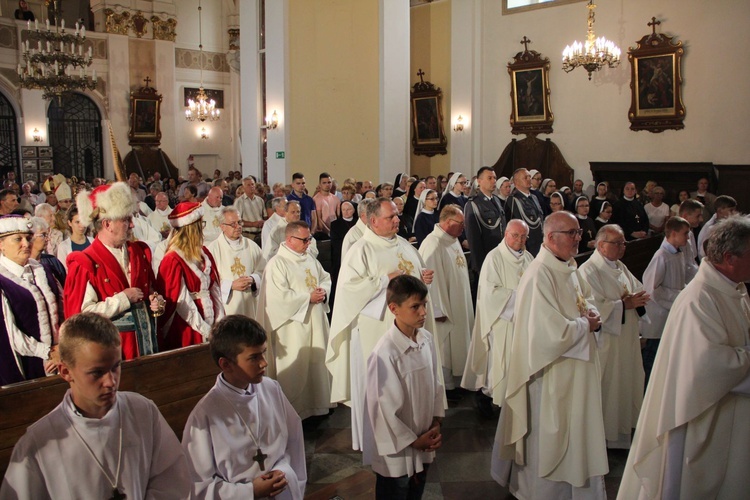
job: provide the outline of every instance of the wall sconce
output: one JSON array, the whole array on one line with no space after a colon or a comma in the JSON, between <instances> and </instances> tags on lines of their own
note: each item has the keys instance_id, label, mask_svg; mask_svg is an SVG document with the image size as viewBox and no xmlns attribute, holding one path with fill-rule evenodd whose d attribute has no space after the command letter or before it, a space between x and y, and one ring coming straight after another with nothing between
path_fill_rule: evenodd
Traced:
<instances>
[{"instance_id":1,"label":"wall sconce","mask_svg":"<svg viewBox=\"0 0 750 500\"><path fill-rule=\"evenodd\" d=\"M464 129L463 119L461 115L459 115L453 128L454 131L459 132L463 131Z\"/></svg>"},{"instance_id":2,"label":"wall sconce","mask_svg":"<svg viewBox=\"0 0 750 500\"><path fill-rule=\"evenodd\" d=\"M278 126L278 116L276 110L274 110L271 116L265 118L265 123L264 128L271 130L276 129Z\"/></svg>"},{"instance_id":3,"label":"wall sconce","mask_svg":"<svg viewBox=\"0 0 750 500\"><path fill-rule=\"evenodd\" d=\"M42 139L40 131L39 132L38 128L34 128L33 132L32 133L32 137L34 142L42 142Z\"/></svg>"},{"instance_id":4,"label":"wall sconce","mask_svg":"<svg viewBox=\"0 0 750 500\"><path fill-rule=\"evenodd\" d=\"M200 138L204 140L208 139L209 138L209 134L205 127L202 127L200 133Z\"/></svg>"}]
</instances>

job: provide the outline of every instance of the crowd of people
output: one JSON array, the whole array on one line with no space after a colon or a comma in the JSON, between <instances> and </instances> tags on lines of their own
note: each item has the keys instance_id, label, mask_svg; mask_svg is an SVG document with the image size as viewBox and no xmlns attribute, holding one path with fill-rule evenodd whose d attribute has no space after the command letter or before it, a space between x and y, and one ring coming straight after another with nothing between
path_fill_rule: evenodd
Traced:
<instances>
[{"instance_id":1,"label":"crowd of people","mask_svg":"<svg viewBox=\"0 0 750 500\"><path fill-rule=\"evenodd\" d=\"M46 418L50 427L33 426L16 447L0 495L4 498L37 498L59 478L45 470L49 461L63 460L77 450L94 460L102 475L69 487L71 498L124 493L138 498L162 484L174 484L175 497L224 497L233 493L303 497L306 475L300 420L325 418L339 403L352 407L352 445L377 474L377 498L421 497L425 475L442 441L440 428L446 405L473 390L478 412L489 419L500 412L491 475L519 498L606 497L607 448L631 448L622 489L633 496L731 496L750 487L741 467L727 464L747 457L747 434L736 415L750 417L750 337L750 306L743 282L750 281L750 219L736 215L736 200L711 194L705 178L674 207L665 204L665 189L651 182L640 192L628 181L618 198L603 181L587 194L582 180L564 188L535 170L517 169L509 179L484 166L472 177L459 172L421 179L400 173L392 184L347 179L340 185L325 171L311 190L303 173L294 173L289 185L265 186L254 177L216 171L209 182L191 165L186 179L141 178L133 172L124 183L94 179L91 185L57 175L38 186L29 180L21 190L10 173L0 194L0 329L0 385L59 373L72 387L62 404ZM206 342L221 373L214 387L191 413L180 446L151 402L117 390L120 361ZM621 261L629 241L664 234L663 241L640 282ZM711 481L698 481L697 467L726 470ZM52 435L62 443L54 451L40 442ZM319 251L330 251L330 273L322 266ZM152 415L143 423L132 419L136 411ZM56 426L68 425L76 431L64 437ZM120 452L110 448L119 427ZM574 257L591 253L579 268ZM97 436L91 421L102 420Z\"/></svg>"}]
</instances>

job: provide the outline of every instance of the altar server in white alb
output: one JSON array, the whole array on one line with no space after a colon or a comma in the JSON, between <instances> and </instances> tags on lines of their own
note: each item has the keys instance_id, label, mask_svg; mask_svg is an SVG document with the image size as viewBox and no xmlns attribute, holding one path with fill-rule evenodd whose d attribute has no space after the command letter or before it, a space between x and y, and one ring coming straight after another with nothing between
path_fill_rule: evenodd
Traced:
<instances>
[{"instance_id":1,"label":"altar server in white alb","mask_svg":"<svg viewBox=\"0 0 750 500\"><path fill-rule=\"evenodd\" d=\"M364 464L370 464L377 477L375 499L382 500L399 498L420 499L425 486L427 471L442 443L440 428L445 412L443 404L444 392L439 376L440 366L433 337L424 327L429 307L427 299L427 287L420 279L402 274L389 282L387 290L387 306L395 319L390 328L376 345L368 360L367 370L365 427L363 456Z\"/></svg>"},{"instance_id":2,"label":"altar server in white alb","mask_svg":"<svg viewBox=\"0 0 750 500\"><path fill-rule=\"evenodd\" d=\"M213 326L209 342L211 355L221 370L214 386L197 404L190 415L184 429L182 444L189 462L194 490L191 498L228 500L261 498L302 499L307 481L302 427L300 419L283 393L278 383L264 376L267 365L266 333L256 321L240 315L232 315L225 318Z\"/></svg>"},{"instance_id":3,"label":"altar server in white alb","mask_svg":"<svg viewBox=\"0 0 750 500\"><path fill-rule=\"evenodd\" d=\"M643 398L644 374L639 335L639 317L646 314L645 305L650 298L640 283L620 260L624 254L626 248L624 231L617 225L603 225L596 235L596 250L580 268L581 274L591 287L596 306L602 317L602 334L599 338L598 351L602 374L602 398L605 432L608 448L630 448L632 430L636 425Z\"/></svg>"},{"instance_id":4,"label":"altar server in white alb","mask_svg":"<svg viewBox=\"0 0 750 500\"><path fill-rule=\"evenodd\" d=\"M458 240L464 228L464 215L459 205L444 205L439 217L439 222L421 244L419 251L427 267L435 271L433 282L430 288L431 305L436 322L434 336L441 354L443 377L446 389L451 390L455 389L454 377L461 377L464 371L471 334L474 323L474 316L467 264L462 247Z\"/></svg>"},{"instance_id":5,"label":"altar server in white alb","mask_svg":"<svg viewBox=\"0 0 750 500\"><path fill-rule=\"evenodd\" d=\"M674 302L665 327L617 498L624 500L654 498L706 499L710 498L745 499L750 491L750 424L750 304L745 283L750 281L750 219L734 216L717 224L708 241L706 256L702 261L698 273Z\"/></svg>"},{"instance_id":6,"label":"altar server in white alb","mask_svg":"<svg viewBox=\"0 0 750 500\"><path fill-rule=\"evenodd\" d=\"M461 385L468 390L480 390L486 395L491 397L494 404L502 408L505 398L513 337L514 313L516 298L516 291L519 281L534 258L524 247L529 233L528 225L521 219L513 219L508 222L503 240L498 246L487 254L479 278L477 297L477 310L468 358Z\"/></svg>"},{"instance_id":7,"label":"altar server in white alb","mask_svg":"<svg viewBox=\"0 0 750 500\"><path fill-rule=\"evenodd\" d=\"M601 324L589 287L578 272L575 260L582 232L575 216L568 212L554 212L544 222L544 244L519 283L514 314L515 322L506 400L501 412L492 458L492 476L520 499L582 498L606 499L603 476L609 471L602 414L600 372L595 335Z\"/></svg>"},{"instance_id":8,"label":"altar server in white alb","mask_svg":"<svg viewBox=\"0 0 750 500\"><path fill-rule=\"evenodd\" d=\"M269 335L270 350L268 375L278 381L287 397L301 418L327 414L332 406L330 402L330 376L325 366L325 355L329 332L327 313L329 312L328 299L331 289L331 279L318 260L308 254L307 249L313 239L308 226L304 221L296 221L285 225L286 239L266 267L261 288L259 308L262 317L261 321Z\"/></svg>"},{"instance_id":9,"label":"altar server in white alb","mask_svg":"<svg viewBox=\"0 0 750 500\"><path fill-rule=\"evenodd\" d=\"M119 331L110 320L96 313L83 313L72 316L60 328L60 375L71 385L62 402L53 410L27 429L26 433L15 446L0 492L0 499L40 499L47 498L80 499L134 498L187 499L192 489L188 466L179 442L153 402L135 393L118 391L122 359Z\"/></svg>"},{"instance_id":10,"label":"altar server in white alb","mask_svg":"<svg viewBox=\"0 0 750 500\"><path fill-rule=\"evenodd\" d=\"M257 315L257 298L260 290L261 278L266 262L262 255L260 247L251 239L242 237L242 227L239 213L235 207L230 206L221 208L218 217L221 234L207 246L216 263L220 278L221 300L224 305L225 314L242 314L254 319Z\"/></svg>"},{"instance_id":11,"label":"altar server in white alb","mask_svg":"<svg viewBox=\"0 0 750 500\"><path fill-rule=\"evenodd\" d=\"M375 345L393 324L393 316L386 305L386 288L392 278L404 274L420 278L428 285L432 283L434 271L427 269L416 249L404 239L397 236L399 220L396 205L388 198L379 198L367 205L368 226L363 233L363 237L354 244L342 260L337 286L337 295L331 325L331 334L326 355L326 364L332 375L331 401L351 405L352 423L352 445L354 450L361 450L363 422L366 363ZM434 331L434 316L428 307L425 329Z\"/></svg>"}]
</instances>

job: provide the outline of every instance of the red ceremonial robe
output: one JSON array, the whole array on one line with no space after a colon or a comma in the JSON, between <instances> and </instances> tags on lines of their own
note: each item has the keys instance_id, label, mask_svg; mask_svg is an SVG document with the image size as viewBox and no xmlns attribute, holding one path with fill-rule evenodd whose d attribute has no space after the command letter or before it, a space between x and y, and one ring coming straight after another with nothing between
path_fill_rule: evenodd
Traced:
<instances>
[{"instance_id":1,"label":"red ceremonial robe","mask_svg":"<svg viewBox=\"0 0 750 500\"><path fill-rule=\"evenodd\" d=\"M100 301L111 297L127 288L136 287L142 290L144 297L148 297L155 282L155 279L151 265L151 251L147 244L139 241L126 243L128 252L131 283L129 283L118 262L109 250L96 238L90 246L83 251L70 253L67 258L68 274L64 289L64 312L66 318L81 312L87 284L91 283ZM135 331L120 332L122 344L123 359L133 359L140 355Z\"/></svg>"},{"instance_id":2,"label":"red ceremonial robe","mask_svg":"<svg viewBox=\"0 0 750 500\"><path fill-rule=\"evenodd\" d=\"M160 264L157 280L157 290L162 294L166 301L164 314L158 319L158 340L160 352L187 346L200 344L204 342L203 334L194 329L178 314L176 310L181 288L184 284L190 294L198 293L202 291L210 293L212 288L220 286L220 280L216 264L213 257L207 249L203 246L204 264L206 256L210 262L210 281L208 290L202 290L200 278L177 251L169 251L164 257ZM217 321L223 317L223 307L219 299L213 302L214 320ZM209 297L205 299L197 298L190 298L194 302L201 317L205 319L203 300L213 300Z\"/></svg>"}]
</instances>

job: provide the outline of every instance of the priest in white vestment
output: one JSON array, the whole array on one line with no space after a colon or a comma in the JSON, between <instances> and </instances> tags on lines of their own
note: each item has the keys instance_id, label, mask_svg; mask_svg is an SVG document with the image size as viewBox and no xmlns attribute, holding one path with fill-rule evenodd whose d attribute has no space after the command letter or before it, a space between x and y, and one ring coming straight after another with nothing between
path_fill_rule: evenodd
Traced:
<instances>
[{"instance_id":1,"label":"priest in white vestment","mask_svg":"<svg viewBox=\"0 0 750 500\"><path fill-rule=\"evenodd\" d=\"M148 215L147 220L155 230L161 234L162 238L166 238L171 229L168 219L168 217L172 210L169 206L169 200L166 193L161 192L156 195L155 200L156 208L152 213Z\"/></svg>"},{"instance_id":2,"label":"priest in white vestment","mask_svg":"<svg viewBox=\"0 0 750 500\"><path fill-rule=\"evenodd\" d=\"M707 253L696 276L678 296L672 307L664 330L617 498L622 500L663 498L698 499L716 498L745 499L750 491L750 424L750 303L744 283L750 282L750 219L734 216L717 225L709 240Z\"/></svg>"},{"instance_id":3,"label":"priest in white vestment","mask_svg":"<svg viewBox=\"0 0 750 500\"><path fill-rule=\"evenodd\" d=\"M312 416L327 415L332 405L330 399L330 376L325 366L325 353L329 335L328 304L331 288L331 278L318 261L306 251L313 238L305 221L295 221L285 225L286 239L267 266L263 278L259 308L261 315L260 321L268 333L270 350L268 376L277 380L292 405L302 419Z\"/></svg>"},{"instance_id":4,"label":"priest in white vestment","mask_svg":"<svg viewBox=\"0 0 750 500\"><path fill-rule=\"evenodd\" d=\"M600 371L595 332L601 324L589 287L579 274L574 258L582 232L575 216L568 212L555 212L544 221L544 245L521 279L517 292L513 340L505 404L502 409L492 455L492 476L519 499L564 498L606 498L603 476L609 471L602 413Z\"/></svg>"},{"instance_id":5,"label":"priest in white vestment","mask_svg":"<svg viewBox=\"0 0 750 500\"><path fill-rule=\"evenodd\" d=\"M268 244L262 247L263 256L268 263L277 253L281 245L286 239L285 232L287 224L291 222L299 221L301 216L301 208L299 202L292 200L287 202L285 217L279 221L269 237ZM318 254L317 244L314 238L307 247L307 251L313 258L317 258Z\"/></svg>"},{"instance_id":6,"label":"priest in white vestment","mask_svg":"<svg viewBox=\"0 0 750 500\"><path fill-rule=\"evenodd\" d=\"M132 234L135 241L142 241L149 245L152 251L158 243L162 241L161 234L153 228L144 215L136 212L133 216L133 223Z\"/></svg>"},{"instance_id":7,"label":"priest in white vestment","mask_svg":"<svg viewBox=\"0 0 750 500\"><path fill-rule=\"evenodd\" d=\"M350 247L362 238L364 231L367 227L367 205L372 202L371 199L362 199L357 205L358 219L356 223L345 235L342 245L341 257L342 263Z\"/></svg>"},{"instance_id":8,"label":"priest in white vestment","mask_svg":"<svg viewBox=\"0 0 750 500\"><path fill-rule=\"evenodd\" d=\"M285 396L277 382L265 376L267 361L266 334L256 321L240 315L232 315L224 318L213 327L209 343L212 357L221 370L213 387L196 405L190 415L184 428L182 444L190 466L194 489L191 498L198 499L240 500L270 497L288 500L302 500L307 479L303 435L300 419Z\"/></svg>"},{"instance_id":9,"label":"priest in white vestment","mask_svg":"<svg viewBox=\"0 0 750 500\"><path fill-rule=\"evenodd\" d=\"M479 276L476 317L466 366L461 384L464 388L475 391L480 390L486 395L491 397L494 404L502 408L505 398L513 337L514 311L518 284L523 274L534 258L524 247L529 233L528 225L522 219L513 219L508 222L502 242L487 254Z\"/></svg>"},{"instance_id":10,"label":"priest in white vestment","mask_svg":"<svg viewBox=\"0 0 750 500\"><path fill-rule=\"evenodd\" d=\"M223 192L220 187L214 187L209 190L207 197L200 203L203 207L203 220L205 224L203 228L204 245L208 246L212 242L218 238L222 231L220 216L223 206L222 207Z\"/></svg>"},{"instance_id":11,"label":"priest in white vestment","mask_svg":"<svg viewBox=\"0 0 750 500\"><path fill-rule=\"evenodd\" d=\"M431 304L436 324L433 334L441 354L443 375L445 388L449 390L455 389L454 377L461 377L464 371L471 334L474 323L474 310L472 302L467 263L458 237L462 234L464 225L464 216L460 206L451 204L444 206L439 217L439 222L421 244L419 252L428 268L435 271L433 282L430 288Z\"/></svg>"},{"instance_id":12,"label":"priest in white vestment","mask_svg":"<svg viewBox=\"0 0 750 500\"><path fill-rule=\"evenodd\" d=\"M283 197L277 197L272 200L271 205L273 213L263 225L261 232L261 247L264 248L268 245L271 235L281 220L283 220L286 214L287 199Z\"/></svg>"},{"instance_id":13,"label":"priest in white vestment","mask_svg":"<svg viewBox=\"0 0 750 500\"><path fill-rule=\"evenodd\" d=\"M134 498L187 499L191 490L188 466L177 438L153 402L136 393L118 391L122 358L119 331L110 320L96 313L81 313L71 317L60 327L60 375L71 385L61 403L48 414L29 427L14 448L0 491L1 499L35 499L54 498L77 499Z\"/></svg>"},{"instance_id":14,"label":"priest in white vestment","mask_svg":"<svg viewBox=\"0 0 750 500\"><path fill-rule=\"evenodd\" d=\"M363 237L354 244L342 261L337 286L337 300L334 305L329 342L326 355L326 364L332 376L331 403L341 402L351 406L352 422L352 445L355 450L361 450L362 440L366 362L375 345L393 324L393 316L386 306L386 288L390 279L399 275L406 274L420 278L428 285L432 282L433 271L426 268L418 252L409 242L397 236L399 221L395 204L388 199L380 198L367 206L368 227L364 229ZM434 332L434 316L429 309L425 329Z\"/></svg>"},{"instance_id":15,"label":"priest in white vestment","mask_svg":"<svg viewBox=\"0 0 750 500\"><path fill-rule=\"evenodd\" d=\"M592 289L594 300L602 319L602 334L599 338L599 357L602 373L602 398L605 432L608 448L630 449L632 430L636 425L643 398L644 372L639 335L639 317L646 314L645 305L651 297L643 290L643 286L620 260L625 253L626 239L622 230L618 225L603 225L596 235L596 249L589 259L580 267L581 274Z\"/></svg>"},{"instance_id":16,"label":"priest in white vestment","mask_svg":"<svg viewBox=\"0 0 750 500\"><path fill-rule=\"evenodd\" d=\"M265 268L266 262L262 255L261 249L254 241L242 237L242 228L239 213L235 207L229 206L221 208L219 216L221 235L207 246L216 263L220 279L221 299L224 306L225 314L241 314L257 320L257 298L260 290L262 274Z\"/></svg>"}]
</instances>

